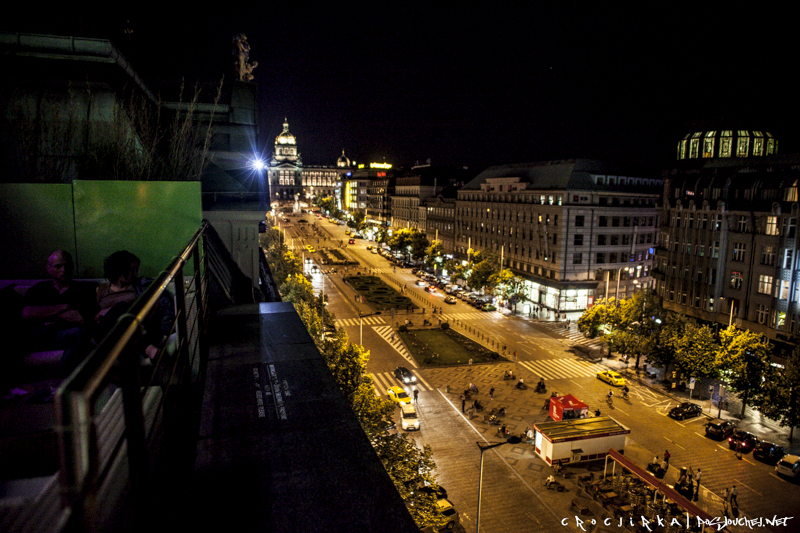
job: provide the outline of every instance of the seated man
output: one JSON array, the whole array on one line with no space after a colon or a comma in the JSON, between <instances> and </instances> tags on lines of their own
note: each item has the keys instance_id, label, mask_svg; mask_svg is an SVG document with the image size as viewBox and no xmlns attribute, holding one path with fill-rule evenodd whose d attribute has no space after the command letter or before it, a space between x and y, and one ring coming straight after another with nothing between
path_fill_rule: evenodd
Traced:
<instances>
[{"instance_id":1,"label":"seated man","mask_svg":"<svg viewBox=\"0 0 800 533\"><path fill-rule=\"evenodd\" d=\"M557 482L552 474L547 477L545 484L547 488L549 488L551 484Z\"/></svg>"},{"instance_id":2,"label":"seated man","mask_svg":"<svg viewBox=\"0 0 800 533\"><path fill-rule=\"evenodd\" d=\"M99 310L94 284L73 281L74 262L69 252L59 249L50 255L47 262L46 269L52 280L40 282L29 289L26 294L22 311L22 317L27 326L29 337L29 348L35 350L65 350L60 363L65 376L79 365L92 349L91 336L95 316Z\"/></svg>"}]
</instances>

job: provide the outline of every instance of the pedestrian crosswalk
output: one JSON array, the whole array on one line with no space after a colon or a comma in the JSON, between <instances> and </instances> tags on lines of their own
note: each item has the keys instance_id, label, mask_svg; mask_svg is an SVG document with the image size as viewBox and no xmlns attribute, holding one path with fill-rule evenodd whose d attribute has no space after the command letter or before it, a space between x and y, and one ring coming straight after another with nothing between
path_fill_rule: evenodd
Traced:
<instances>
[{"instance_id":1,"label":"pedestrian crosswalk","mask_svg":"<svg viewBox=\"0 0 800 533\"><path fill-rule=\"evenodd\" d=\"M565 328L565 323L558 321L538 321L537 325L552 331L565 339L572 345L578 345L600 347L602 344L598 338L590 339L584 336L584 334L579 331L576 324L572 323L569 328Z\"/></svg>"},{"instance_id":2,"label":"pedestrian crosswalk","mask_svg":"<svg viewBox=\"0 0 800 533\"><path fill-rule=\"evenodd\" d=\"M417 364L412 356L391 326L387 325L374 327L373 330L377 333L399 353L408 363L411 368L416 368Z\"/></svg>"},{"instance_id":3,"label":"pedestrian crosswalk","mask_svg":"<svg viewBox=\"0 0 800 533\"><path fill-rule=\"evenodd\" d=\"M418 380L414 383L404 384L394 377L393 372L372 373L373 381L373 387L379 397L386 398L388 389L393 386L401 386L411 397L414 389L415 388L422 392L435 390L422 376L415 372L414 374Z\"/></svg>"},{"instance_id":4,"label":"pedestrian crosswalk","mask_svg":"<svg viewBox=\"0 0 800 533\"><path fill-rule=\"evenodd\" d=\"M489 312L480 311L460 313L447 313L445 307L441 316L445 319L456 318L454 319L462 320L496 319L503 317L502 313L495 311L487 311Z\"/></svg>"},{"instance_id":5,"label":"pedestrian crosswalk","mask_svg":"<svg viewBox=\"0 0 800 533\"><path fill-rule=\"evenodd\" d=\"M369 325L373 325L386 324L386 321L382 317L374 316L359 318L344 318L335 320L335 324L337 327L350 326Z\"/></svg>"},{"instance_id":6,"label":"pedestrian crosswalk","mask_svg":"<svg viewBox=\"0 0 800 533\"><path fill-rule=\"evenodd\" d=\"M599 365L585 361L567 358L556 358L554 359L545 359L533 361L527 361L519 362L518 364L533 373L537 378L542 377L546 379L561 379L581 377L592 377L606 368Z\"/></svg>"}]
</instances>

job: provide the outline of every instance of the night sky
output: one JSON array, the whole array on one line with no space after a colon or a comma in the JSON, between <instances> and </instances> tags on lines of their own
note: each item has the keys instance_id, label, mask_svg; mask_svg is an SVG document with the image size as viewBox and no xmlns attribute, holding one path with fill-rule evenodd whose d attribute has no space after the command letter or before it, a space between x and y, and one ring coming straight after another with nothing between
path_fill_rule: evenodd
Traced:
<instances>
[{"instance_id":1,"label":"night sky","mask_svg":"<svg viewBox=\"0 0 800 533\"><path fill-rule=\"evenodd\" d=\"M798 48L791 14L778 12L764 13L768 5L735 4L715 9L674 4L615 10L561 2L558 8L525 7L512 9L486 4L481 10L399 7L284 7L276 3L221 13L188 13L177 17L144 10L90 17L12 17L1 23L3 31L35 31L112 38L149 85L159 91L180 79L210 81L232 78L231 37L240 31L248 35L259 93L261 141L268 151L286 116L306 163L333 164L342 150L355 160L384 160L402 166L430 158L433 163L482 169L490 165L578 157L592 157L664 164L674 161L677 141L686 133L706 129L754 129L770 131L779 139L781 153L799 152L794 125L798 112L794 91Z\"/></svg>"}]
</instances>

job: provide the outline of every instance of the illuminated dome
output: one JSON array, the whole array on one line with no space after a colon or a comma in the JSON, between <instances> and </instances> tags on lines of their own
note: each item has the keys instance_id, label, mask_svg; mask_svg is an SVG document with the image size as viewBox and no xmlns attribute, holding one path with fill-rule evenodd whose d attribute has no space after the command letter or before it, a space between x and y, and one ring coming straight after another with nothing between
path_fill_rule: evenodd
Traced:
<instances>
[{"instance_id":1,"label":"illuminated dome","mask_svg":"<svg viewBox=\"0 0 800 533\"><path fill-rule=\"evenodd\" d=\"M338 158L337 163L337 167L344 168L346 168L350 166L350 161L345 155L345 153L343 149L342 151L342 155Z\"/></svg>"},{"instance_id":2,"label":"illuminated dome","mask_svg":"<svg viewBox=\"0 0 800 533\"><path fill-rule=\"evenodd\" d=\"M288 130L288 123L285 118L285 122L283 124L283 132L277 136L275 141L276 145L280 144L285 145L287 144L296 145L296 140L294 136Z\"/></svg>"},{"instance_id":3,"label":"illuminated dome","mask_svg":"<svg viewBox=\"0 0 800 533\"><path fill-rule=\"evenodd\" d=\"M728 158L759 157L777 154L778 142L771 133L751 130L714 130L687 134L677 145L677 160L709 158Z\"/></svg>"}]
</instances>

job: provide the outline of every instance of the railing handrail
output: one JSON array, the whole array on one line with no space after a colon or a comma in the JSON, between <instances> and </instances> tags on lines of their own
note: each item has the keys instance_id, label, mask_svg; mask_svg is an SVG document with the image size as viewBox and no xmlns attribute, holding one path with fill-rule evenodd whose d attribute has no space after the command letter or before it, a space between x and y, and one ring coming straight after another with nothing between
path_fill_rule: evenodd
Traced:
<instances>
[{"instance_id":1,"label":"railing handrail","mask_svg":"<svg viewBox=\"0 0 800 533\"><path fill-rule=\"evenodd\" d=\"M95 500L99 486L111 480L106 475L98 449L103 444L110 445L117 457L124 450L128 457L128 472L134 505L140 504L144 486L150 479L143 399L139 374L140 370L138 344L144 325L163 297L170 295L169 286L174 283L176 316L172 329L178 340L178 349L174 357L172 380L175 369L191 367L190 342L193 334L188 327L189 320L199 323L201 330L205 320L205 269L201 263L200 248L209 225L205 220L182 251L131 306L100 343L57 390L54 399L60 450L62 499L72 522L80 529L94 529L93 522L97 509ZM117 376L123 399L124 430L115 441L99 441L94 424L96 402L113 376ZM194 258L195 298L187 303L186 294L192 284L186 287L183 272L190 260ZM162 395L154 420L164 416ZM201 353L201 335L197 337L196 353ZM128 444L125 448L118 446L123 440ZM191 318L188 307L196 311ZM161 393L167 395L168 386ZM180 374L178 380L187 375Z\"/></svg>"}]
</instances>

